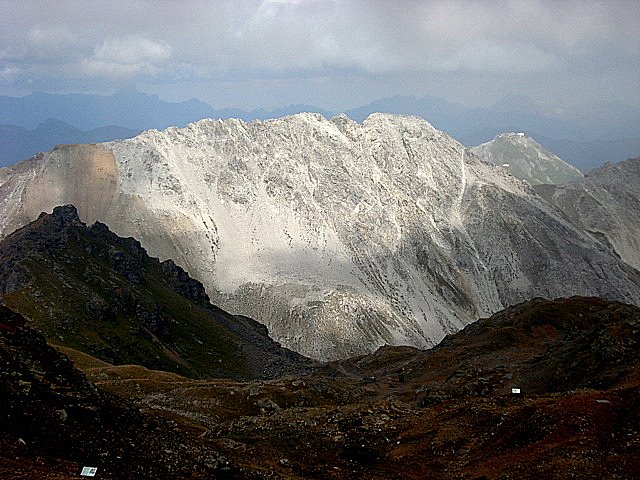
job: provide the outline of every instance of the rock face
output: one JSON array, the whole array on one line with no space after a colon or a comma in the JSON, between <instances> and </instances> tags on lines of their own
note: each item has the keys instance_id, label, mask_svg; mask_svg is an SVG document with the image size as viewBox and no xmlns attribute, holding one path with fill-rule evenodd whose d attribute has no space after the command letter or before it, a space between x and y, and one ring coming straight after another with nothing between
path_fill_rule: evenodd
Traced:
<instances>
[{"instance_id":1,"label":"rock face","mask_svg":"<svg viewBox=\"0 0 640 480\"><path fill-rule=\"evenodd\" d=\"M42 157L0 171L0 233L4 235L57 204L75 202L84 222L103 221L120 235L136 237L155 256L170 258L202 282L214 302L235 313L251 316L266 324L272 337L283 345L317 359L330 359L368 352L384 344L407 344L426 348L479 317L534 296L597 295L639 304L640 298L636 277L609 249L579 229L527 185L496 166L479 160L453 139L420 118L375 114L359 125L343 116L328 120L312 113L261 122L203 120L182 129L146 132L133 139L97 145L63 146Z\"/></svg>"},{"instance_id":2,"label":"rock face","mask_svg":"<svg viewBox=\"0 0 640 480\"><path fill-rule=\"evenodd\" d=\"M135 363L151 368L171 371L192 377L270 378L278 375L304 371L310 362L299 355L280 347L268 337L266 329L249 318L234 316L210 304L203 286L170 260L162 262L149 257L136 239L118 237L103 224L97 223L89 227L81 222L74 206L56 207L52 214L43 214L36 220L0 241L0 301L29 318L47 338L60 345L80 350L110 363L121 364Z\"/></svg>"},{"instance_id":3,"label":"rock face","mask_svg":"<svg viewBox=\"0 0 640 480\"><path fill-rule=\"evenodd\" d=\"M609 246L621 258L636 269L640 270L640 157L615 164L607 164L589 173L584 181L565 185L536 187L539 193L562 210L567 217L579 228L588 232L604 244Z\"/></svg>"},{"instance_id":4,"label":"rock face","mask_svg":"<svg viewBox=\"0 0 640 480\"><path fill-rule=\"evenodd\" d=\"M491 141L471 148L472 152L484 160L502 166L518 179L526 181L532 185L545 184L560 184L580 180L584 177L578 169L565 162L531 138L522 133L504 133L497 136Z\"/></svg>"}]
</instances>

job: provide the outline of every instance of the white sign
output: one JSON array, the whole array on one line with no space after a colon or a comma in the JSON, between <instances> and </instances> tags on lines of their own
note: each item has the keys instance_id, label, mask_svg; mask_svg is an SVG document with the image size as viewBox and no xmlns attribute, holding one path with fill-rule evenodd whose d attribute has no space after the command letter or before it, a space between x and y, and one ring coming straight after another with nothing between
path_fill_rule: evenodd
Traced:
<instances>
[{"instance_id":1,"label":"white sign","mask_svg":"<svg viewBox=\"0 0 640 480\"><path fill-rule=\"evenodd\" d=\"M84 466L81 472L81 476L88 476L92 477L96 475L97 469L97 467L88 467Z\"/></svg>"},{"instance_id":2,"label":"white sign","mask_svg":"<svg viewBox=\"0 0 640 480\"><path fill-rule=\"evenodd\" d=\"M520 394L521 392L520 388L512 388L511 391L512 394Z\"/></svg>"}]
</instances>

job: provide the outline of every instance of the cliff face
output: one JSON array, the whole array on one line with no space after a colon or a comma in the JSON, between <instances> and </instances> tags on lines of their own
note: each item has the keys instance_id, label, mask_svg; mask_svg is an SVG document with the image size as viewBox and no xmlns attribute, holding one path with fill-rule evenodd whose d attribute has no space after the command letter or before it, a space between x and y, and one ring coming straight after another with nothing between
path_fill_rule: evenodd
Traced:
<instances>
[{"instance_id":1,"label":"cliff face","mask_svg":"<svg viewBox=\"0 0 640 480\"><path fill-rule=\"evenodd\" d=\"M535 296L598 295L639 304L640 294L633 272L605 246L578 228L528 186L500 169L469 154L462 145L419 118L374 114L360 125L343 116L328 120L311 113L262 122L202 120L183 129L146 132L133 139L91 146L60 147L48 155L0 172L0 227L3 235L56 204L78 201L82 220L105 222L119 235L136 237L152 255L172 259L202 282L214 302L235 313L251 316L266 324L273 339L313 358L330 359L368 352L384 344L433 345L445 335L506 306Z\"/></svg>"}]
</instances>

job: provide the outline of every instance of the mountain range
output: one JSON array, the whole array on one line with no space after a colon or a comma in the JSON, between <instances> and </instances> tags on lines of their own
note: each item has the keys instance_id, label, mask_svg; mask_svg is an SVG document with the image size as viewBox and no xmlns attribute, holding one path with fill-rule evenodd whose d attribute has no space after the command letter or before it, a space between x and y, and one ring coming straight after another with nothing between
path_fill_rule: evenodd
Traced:
<instances>
[{"instance_id":1,"label":"mountain range","mask_svg":"<svg viewBox=\"0 0 640 480\"><path fill-rule=\"evenodd\" d=\"M476 157L462 145L420 118L375 113L360 125L343 115L329 120L317 114L300 114L267 121L205 120L180 128L148 131L132 139L93 145L61 146L47 154L0 171L0 235L4 236L59 204L75 204L84 222L102 221L121 236L137 238L152 255L174 261L202 283L214 303L231 312L254 318L268 327L270 335L284 346L314 359L327 360L370 352L385 344L428 347L480 317L535 296L595 295L640 304L640 280L633 251L623 247L632 243L639 225L623 206L638 201L636 169L629 168L624 190L602 186L608 208L618 208L619 222L587 229L550 195L545 197L501 168ZM589 204L572 206L588 217Z\"/></svg>"},{"instance_id":2,"label":"mountain range","mask_svg":"<svg viewBox=\"0 0 640 480\"><path fill-rule=\"evenodd\" d=\"M397 95L378 100L345 113L355 120L361 121L373 112L381 111L390 113L416 115L429 120L436 127L445 131L469 147L484 143L505 132L523 132L536 139L565 161L585 172L607 162L613 162L636 156L640 150L640 109L617 102L596 102L591 104L562 109L542 107L524 96L507 96L492 105L480 108L469 108L431 96L418 97Z\"/></svg>"},{"instance_id":3,"label":"mountain range","mask_svg":"<svg viewBox=\"0 0 640 480\"><path fill-rule=\"evenodd\" d=\"M629 480L640 470L640 157L602 166L583 176L524 133L503 134L479 148L471 150L421 118L377 113L357 122L344 115L328 119L319 114L304 113L265 121L207 120L103 143L59 145L0 171L0 478L77 479L88 465L103 479L407 479L426 478L492 480L558 478Z\"/></svg>"},{"instance_id":4,"label":"mountain range","mask_svg":"<svg viewBox=\"0 0 640 480\"><path fill-rule=\"evenodd\" d=\"M543 108L525 97L506 97L492 105L481 108L470 108L431 96L418 97L398 95L377 100L367 105L345 110L348 117L360 122L373 113L380 112L420 116L469 146L485 143L504 131L526 132L528 136L535 138L560 157L585 172L608 161L618 161L638 154L640 150L640 110L621 103L596 103L564 110ZM89 131L111 125L117 125L127 130L163 129L172 126L181 126L205 118L238 118L247 121L272 118L303 112L315 112L331 118L336 112L310 105L293 105L272 109L215 108L195 99L184 102L166 102L155 96L132 91L119 91L107 96L71 94L65 95L35 93L22 97L0 96L0 124L5 131L0 156L0 165L6 165L52 148L56 143L79 143L71 136L54 135L41 125L52 117L83 131ZM11 147L11 143L16 137L23 139L24 135L35 150ZM118 131L101 140L111 140L131 135ZM30 134L19 129L31 130Z\"/></svg>"},{"instance_id":5,"label":"mountain range","mask_svg":"<svg viewBox=\"0 0 640 480\"><path fill-rule=\"evenodd\" d=\"M8 165L18 160L26 159L41 152L49 151L58 144L94 143L129 138L141 132L116 126L105 126L86 131L80 130L65 122L53 119L47 119L32 130L21 127L6 125L0 125L0 165Z\"/></svg>"}]
</instances>

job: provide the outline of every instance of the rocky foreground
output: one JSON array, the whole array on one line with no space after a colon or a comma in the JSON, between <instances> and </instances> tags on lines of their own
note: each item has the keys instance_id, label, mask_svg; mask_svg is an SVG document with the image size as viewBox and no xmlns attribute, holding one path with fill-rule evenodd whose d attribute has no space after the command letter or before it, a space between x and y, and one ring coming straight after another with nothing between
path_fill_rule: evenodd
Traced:
<instances>
[{"instance_id":1,"label":"rocky foreground","mask_svg":"<svg viewBox=\"0 0 640 480\"><path fill-rule=\"evenodd\" d=\"M434 349L422 351L407 347L383 347L373 354L326 364L308 374L265 381L197 380L131 365L113 366L71 349L64 350L76 364L54 350L18 316L5 308L0 309L0 356L3 366L0 385L3 406L0 427L0 478L77 478L83 464L98 467L98 478L210 478L425 479L538 479L542 478L631 479L640 471L640 309L628 305L591 298L576 297L551 301L538 299L512 307L448 337Z\"/></svg>"}]
</instances>

